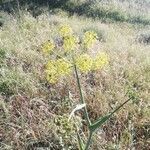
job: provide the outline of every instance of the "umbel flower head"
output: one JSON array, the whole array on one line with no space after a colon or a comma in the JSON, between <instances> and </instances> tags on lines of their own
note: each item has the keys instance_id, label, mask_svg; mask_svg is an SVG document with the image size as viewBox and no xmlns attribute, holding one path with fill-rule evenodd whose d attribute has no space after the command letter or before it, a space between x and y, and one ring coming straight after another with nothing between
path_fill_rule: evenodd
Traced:
<instances>
[{"instance_id":1,"label":"umbel flower head","mask_svg":"<svg viewBox=\"0 0 150 150\"><path fill-rule=\"evenodd\" d=\"M52 41L48 41L42 44L42 50L44 54L50 54L55 47L55 45L53 41L51 40Z\"/></svg>"},{"instance_id":2,"label":"umbel flower head","mask_svg":"<svg viewBox=\"0 0 150 150\"><path fill-rule=\"evenodd\" d=\"M61 25L58 31L59 31L59 33L62 37L66 37L67 36L72 35L73 32L71 27L68 25Z\"/></svg>"},{"instance_id":3,"label":"umbel flower head","mask_svg":"<svg viewBox=\"0 0 150 150\"><path fill-rule=\"evenodd\" d=\"M69 75L72 71L72 64L65 59L58 59L56 62L58 73L60 76L67 75Z\"/></svg>"},{"instance_id":4,"label":"umbel flower head","mask_svg":"<svg viewBox=\"0 0 150 150\"><path fill-rule=\"evenodd\" d=\"M96 41L98 36L97 35L94 31L86 31L84 34L83 39L83 43L85 47L86 48L90 48Z\"/></svg>"},{"instance_id":5,"label":"umbel flower head","mask_svg":"<svg viewBox=\"0 0 150 150\"><path fill-rule=\"evenodd\" d=\"M93 70L97 70L102 68L106 65L108 64L108 55L106 53L102 52L100 54L99 52L93 62Z\"/></svg>"},{"instance_id":6,"label":"umbel flower head","mask_svg":"<svg viewBox=\"0 0 150 150\"><path fill-rule=\"evenodd\" d=\"M55 83L62 77L70 74L72 70L72 66L71 63L70 63L65 59L59 59L55 61L53 60L54 61L49 61L46 66L46 70L47 80L51 83Z\"/></svg>"},{"instance_id":7,"label":"umbel flower head","mask_svg":"<svg viewBox=\"0 0 150 150\"><path fill-rule=\"evenodd\" d=\"M64 37L63 43L63 47L65 51L70 51L74 50L77 45L78 42L78 38L76 37L77 36L72 35Z\"/></svg>"},{"instance_id":8,"label":"umbel flower head","mask_svg":"<svg viewBox=\"0 0 150 150\"><path fill-rule=\"evenodd\" d=\"M91 57L87 54L83 54L79 56L75 61L77 68L82 72L87 72L91 70L92 69L93 61Z\"/></svg>"},{"instance_id":9,"label":"umbel flower head","mask_svg":"<svg viewBox=\"0 0 150 150\"><path fill-rule=\"evenodd\" d=\"M49 61L46 66L46 77L48 82L52 83L56 83L58 80L59 76L57 70L56 62L54 61Z\"/></svg>"},{"instance_id":10,"label":"umbel flower head","mask_svg":"<svg viewBox=\"0 0 150 150\"><path fill-rule=\"evenodd\" d=\"M45 42L42 46L43 53L49 54L53 51L52 55L50 55L53 59L49 61L48 62L46 66L46 77L49 82L53 84L54 84L64 77L69 75L73 73L73 67L75 64L77 68L80 72L87 73L90 71L95 70L101 69L106 65L108 64L108 56L106 53L102 52L97 54L96 57L91 57L81 49L77 49L78 45L78 48L82 48L82 43L86 49L91 47L95 42L97 39L97 35L94 31L89 31L85 32L83 39L80 43L78 39L74 34L70 26L66 25L64 25L59 28L59 32L62 37L61 39L63 44L58 47L56 47L57 48L55 52L52 50L55 48L55 43L53 41L49 41ZM59 59L56 57L59 56ZM74 60L71 58L75 58ZM65 50L63 51L60 50Z\"/></svg>"}]
</instances>

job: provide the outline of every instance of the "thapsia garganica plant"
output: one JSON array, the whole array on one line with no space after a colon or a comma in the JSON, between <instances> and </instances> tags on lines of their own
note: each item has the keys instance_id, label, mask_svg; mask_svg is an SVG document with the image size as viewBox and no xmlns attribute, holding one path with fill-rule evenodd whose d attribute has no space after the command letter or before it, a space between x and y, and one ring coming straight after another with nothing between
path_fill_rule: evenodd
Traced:
<instances>
[{"instance_id":1,"label":"thapsia garganica plant","mask_svg":"<svg viewBox=\"0 0 150 150\"><path fill-rule=\"evenodd\" d=\"M54 42L52 39L44 43L43 42L42 49L43 53L50 56L51 60L48 61L46 65L46 77L48 82L52 84L56 84L62 78L72 74L75 73L77 84L79 90L80 98L80 106L79 110L83 108L84 113L84 117L86 121L89 133L88 137L87 138L87 142L84 143L77 129L77 135L79 147L80 150L88 150L91 142L92 136L96 130L102 126L112 115L120 109L129 101L130 101L130 98L127 100L113 111L106 115L102 117L101 117L94 122L91 122L88 113L85 100L82 91L79 75L79 71L83 73L87 73L90 71L101 69L109 63L109 58L106 52L97 52L97 54L93 56L89 55L88 53L93 45L94 45L98 38L96 33L92 31L86 31L83 36L83 38L79 40L79 39L73 32L72 28L68 25L61 25L58 30L59 34L59 39L60 39L59 43Z\"/></svg>"}]
</instances>

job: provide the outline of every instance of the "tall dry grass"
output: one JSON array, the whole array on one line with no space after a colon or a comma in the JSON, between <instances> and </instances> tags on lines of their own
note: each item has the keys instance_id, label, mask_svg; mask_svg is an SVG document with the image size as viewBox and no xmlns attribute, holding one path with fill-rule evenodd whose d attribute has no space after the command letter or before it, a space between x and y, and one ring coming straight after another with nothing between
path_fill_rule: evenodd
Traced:
<instances>
[{"instance_id":1,"label":"tall dry grass","mask_svg":"<svg viewBox=\"0 0 150 150\"><path fill-rule=\"evenodd\" d=\"M77 141L75 131L70 121L67 125L62 123L67 121L66 120L73 109L78 103L79 95L76 88L75 78L71 77L65 82L61 82L56 85L52 85L46 82L44 71L44 65L47 60L40 51L41 44L52 37L57 38L57 25L65 23L69 24L77 33L82 35L84 31L90 28L95 30L100 36L100 42L93 48L93 52L99 50L106 50L110 57L110 64L105 70L81 76L82 86L88 109L90 116L93 120L105 114L110 111L129 97L132 97L132 102L126 106L103 126L94 137L91 148L96 150L107 149L138 149L149 150L149 117L150 113L149 109L150 85L150 46L147 44L138 43L137 36L142 32L149 29L148 25L146 28L125 23L105 24L98 21L76 16L69 17L60 15L50 15L46 13L39 16L35 19L27 12L23 12L21 19L15 18L14 16L3 13L6 20L4 24L0 29L0 118L0 149L36 149L39 147L47 147L50 149L77 149ZM83 131L86 131L86 127L83 126ZM80 114L77 114L80 119Z\"/></svg>"}]
</instances>

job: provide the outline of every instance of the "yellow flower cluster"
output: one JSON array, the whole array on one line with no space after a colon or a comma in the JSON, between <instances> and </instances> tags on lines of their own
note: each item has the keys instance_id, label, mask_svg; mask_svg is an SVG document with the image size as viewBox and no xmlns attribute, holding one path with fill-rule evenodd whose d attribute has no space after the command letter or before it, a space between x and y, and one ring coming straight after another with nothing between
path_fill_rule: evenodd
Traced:
<instances>
[{"instance_id":1,"label":"yellow flower cluster","mask_svg":"<svg viewBox=\"0 0 150 150\"><path fill-rule=\"evenodd\" d=\"M72 66L71 63L64 59L58 59L56 62L57 66L58 74L62 76L63 75L69 75L70 74L72 70Z\"/></svg>"},{"instance_id":2,"label":"yellow flower cluster","mask_svg":"<svg viewBox=\"0 0 150 150\"><path fill-rule=\"evenodd\" d=\"M60 26L59 30L59 34L63 37L65 37L71 35L72 35L73 32L71 27L68 25L63 25L61 26Z\"/></svg>"},{"instance_id":3,"label":"yellow flower cluster","mask_svg":"<svg viewBox=\"0 0 150 150\"><path fill-rule=\"evenodd\" d=\"M99 53L94 59L92 58L87 54L83 54L79 56L76 60L76 65L79 70L83 72L87 72L93 70L97 70L103 68L107 63L108 65L108 55L105 53Z\"/></svg>"},{"instance_id":4,"label":"yellow flower cluster","mask_svg":"<svg viewBox=\"0 0 150 150\"><path fill-rule=\"evenodd\" d=\"M70 51L74 50L78 42L78 38L72 35L64 37L63 43L63 47L65 51Z\"/></svg>"},{"instance_id":5,"label":"yellow flower cluster","mask_svg":"<svg viewBox=\"0 0 150 150\"><path fill-rule=\"evenodd\" d=\"M45 42L42 46L42 50L44 54L50 54L55 47L55 45L53 41L49 41Z\"/></svg>"},{"instance_id":6,"label":"yellow flower cluster","mask_svg":"<svg viewBox=\"0 0 150 150\"><path fill-rule=\"evenodd\" d=\"M57 58L48 62L46 66L46 72L47 80L51 83L55 83L61 78L71 74L73 70L72 64L75 63L76 67L82 72L84 72L86 73L92 70L97 70L103 68L107 63L108 65L108 55L105 53L98 53L96 57L94 57L94 58L87 54L83 53L83 51L81 51L79 55L78 53L73 53L73 51L77 49L77 45L78 46L82 49L82 45L80 45L78 38L74 35L72 30L69 25L64 25L59 28L59 32L62 37L62 43L63 43L60 49L64 49L65 52L69 52L71 53L65 53L60 51L61 54L54 53L53 52L54 56L53 58ZM97 39L97 35L95 32L91 31L86 31L88 32L85 32L83 39L81 43L87 48L90 48L94 43ZM42 46L43 53L48 54L50 54L53 50L55 47L55 43L52 41L46 41ZM72 58L69 56L72 56L75 54L75 61L73 62ZM59 58L58 60L57 56L58 54ZM66 59L69 58L69 61ZM60 52L58 51L57 51L58 53Z\"/></svg>"},{"instance_id":7,"label":"yellow flower cluster","mask_svg":"<svg viewBox=\"0 0 150 150\"><path fill-rule=\"evenodd\" d=\"M107 54L103 52L104 53L100 53L98 54L93 62L93 70L96 70L104 67L104 66L108 64L108 55Z\"/></svg>"},{"instance_id":8,"label":"yellow flower cluster","mask_svg":"<svg viewBox=\"0 0 150 150\"><path fill-rule=\"evenodd\" d=\"M47 80L51 83L55 83L63 76L68 75L70 74L72 70L72 66L71 63L70 63L65 59L59 59L55 61L53 60L54 61L49 61L46 66L46 70Z\"/></svg>"},{"instance_id":9,"label":"yellow flower cluster","mask_svg":"<svg viewBox=\"0 0 150 150\"><path fill-rule=\"evenodd\" d=\"M47 81L49 81L51 83L56 83L59 77L57 70L56 62L54 61L49 61L46 66L46 77Z\"/></svg>"},{"instance_id":10,"label":"yellow flower cluster","mask_svg":"<svg viewBox=\"0 0 150 150\"><path fill-rule=\"evenodd\" d=\"M97 34L93 31L86 31L83 38L83 43L86 48L89 48L96 42L97 38Z\"/></svg>"},{"instance_id":11,"label":"yellow flower cluster","mask_svg":"<svg viewBox=\"0 0 150 150\"><path fill-rule=\"evenodd\" d=\"M79 67L79 70L83 72L87 72L91 70L93 62L92 58L87 54L83 54L79 56L76 60L76 65L78 69Z\"/></svg>"}]
</instances>

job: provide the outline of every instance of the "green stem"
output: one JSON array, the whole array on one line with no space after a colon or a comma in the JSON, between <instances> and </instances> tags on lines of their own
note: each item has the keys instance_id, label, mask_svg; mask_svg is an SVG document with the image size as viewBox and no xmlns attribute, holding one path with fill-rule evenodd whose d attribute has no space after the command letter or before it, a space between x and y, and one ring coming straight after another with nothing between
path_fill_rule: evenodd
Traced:
<instances>
[{"instance_id":1,"label":"green stem","mask_svg":"<svg viewBox=\"0 0 150 150\"><path fill-rule=\"evenodd\" d=\"M74 67L77 81L77 83L79 90L80 96L80 100L82 104L85 104L84 98L82 92L80 81L78 74L77 68L74 62ZM89 127L91 124L91 122L88 115L87 107L85 105L84 110L84 115L87 121Z\"/></svg>"},{"instance_id":2,"label":"green stem","mask_svg":"<svg viewBox=\"0 0 150 150\"><path fill-rule=\"evenodd\" d=\"M88 149L90 145L93 132L90 131L89 135L85 148L85 150L89 150Z\"/></svg>"}]
</instances>

